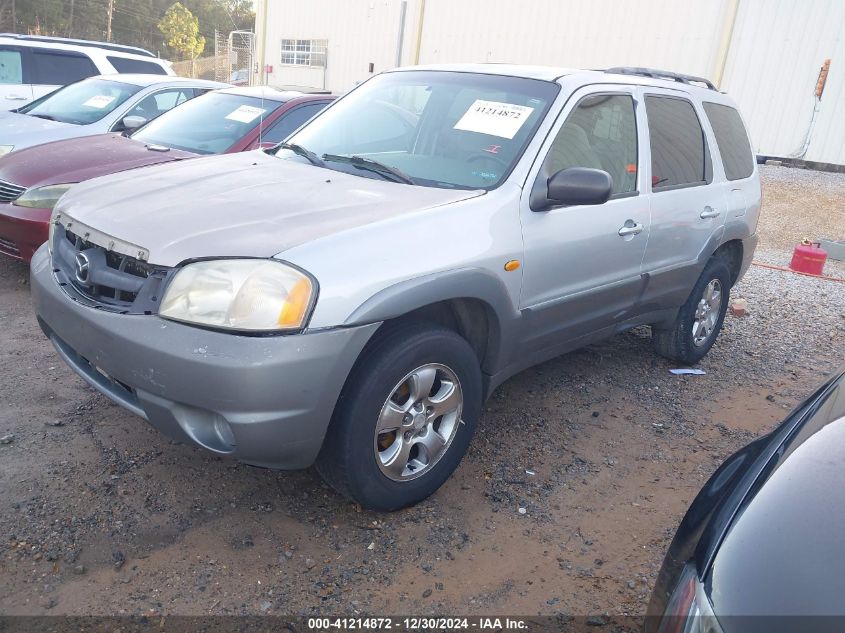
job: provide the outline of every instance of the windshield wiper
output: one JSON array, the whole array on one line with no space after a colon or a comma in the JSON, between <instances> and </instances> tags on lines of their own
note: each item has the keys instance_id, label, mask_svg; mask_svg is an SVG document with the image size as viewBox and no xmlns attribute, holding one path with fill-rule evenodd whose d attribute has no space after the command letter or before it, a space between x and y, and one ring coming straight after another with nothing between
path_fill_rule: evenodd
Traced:
<instances>
[{"instance_id":1,"label":"windshield wiper","mask_svg":"<svg viewBox=\"0 0 845 633\"><path fill-rule=\"evenodd\" d=\"M276 146L275 149L286 149L293 152L295 154L305 158L314 165L320 167L325 167L325 164L323 160L313 152L297 144L283 142Z\"/></svg>"},{"instance_id":2,"label":"windshield wiper","mask_svg":"<svg viewBox=\"0 0 845 633\"><path fill-rule=\"evenodd\" d=\"M45 114L41 114L35 113L37 114L30 114L30 116L40 118L51 121L56 121L56 120L53 116Z\"/></svg>"},{"instance_id":3,"label":"windshield wiper","mask_svg":"<svg viewBox=\"0 0 845 633\"><path fill-rule=\"evenodd\" d=\"M370 158L356 155L351 156L347 156L332 154L324 154L322 158L328 161L347 163L359 169L371 171L384 176L388 176L395 181L412 185L417 184L412 178L397 168L390 166Z\"/></svg>"}]
</instances>

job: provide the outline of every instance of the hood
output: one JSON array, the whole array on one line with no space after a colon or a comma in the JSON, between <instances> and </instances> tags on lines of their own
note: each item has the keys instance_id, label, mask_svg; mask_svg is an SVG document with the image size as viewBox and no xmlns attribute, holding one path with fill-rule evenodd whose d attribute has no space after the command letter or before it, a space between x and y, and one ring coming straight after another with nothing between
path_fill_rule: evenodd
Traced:
<instances>
[{"instance_id":1,"label":"hood","mask_svg":"<svg viewBox=\"0 0 845 633\"><path fill-rule=\"evenodd\" d=\"M28 147L61 139L85 135L87 126L70 124L12 112L4 112L0 118L0 145L14 145L14 151Z\"/></svg>"},{"instance_id":2,"label":"hood","mask_svg":"<svg viewBox=\"0 0 845 633\"><path fill-rule=\"evenodd\" d=\"M127 138L119 134L105 134L57 141L14 152L0 160L0 180L29 188L54 184L75 183L129 169L187 158L194 158L196 154L173 149L165 151L151 151L145 143Z\"/></svg>"},{"instance_id":3,"label":"hood","mask_svg":"<svg viewBox=\"0 0 845 633\"><path fill-rule=\"evenodd\" d=\"M98 134L81 138L73 138L28 148L11 154L0 160L0 179L26 188L77 182L138 167L188 158L194 158L196 154L173 149L160 152L147 149L147 145L139 141L134 141L119 134Z\"/></svg>"},{"instance_id":4,"label":"hood","mask_svg":"<svg viewBox=\"0 0 845 633\"><path fill-rule=\"evenodd\" d=\"M208 157L113 175L88 181L73 188L60 200L56 210L98 231L139 246L149 252L148 260L156 265L173 266L189 258L224 256L270 257L294 246L345 230L481 195L483 191L451 190L408 185L348 174L273 156L260 151Z\"/></svg>"},{"instance_id":5,"label":"hood","mask_svg":"<svg viewBox=\"0 0 845 633\"><path fill-rule=\"evenodd\" d=\"M714 558L706 586L716 614L727 633L746 629L747 619L726 616L812 616L845 615L843 568L845 561L845 505L842 501L845 488L845 380L841 377L833 390L816 406L779 449L740 507Z\"/></svg>"}]
</instances>

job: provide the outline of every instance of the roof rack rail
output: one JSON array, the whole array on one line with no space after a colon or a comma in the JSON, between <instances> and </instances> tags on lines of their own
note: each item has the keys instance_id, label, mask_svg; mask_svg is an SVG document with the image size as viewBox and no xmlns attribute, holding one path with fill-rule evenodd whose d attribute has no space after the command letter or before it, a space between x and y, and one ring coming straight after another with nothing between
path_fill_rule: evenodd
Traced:
<instances>
[{"instance_id":1,"label":"roof rack rail","mask_svg":"<svg viewBox=\"0 0 845 633\"><path fill-rule=\"evenodd\" d=\"M604 70L607 73L643 76L658 79L666 79L686 84L699 83L712 90L718 90L712 82L705 78L662 70L642 67L615 67Z\"/></svg>"},{"instance_id":2,"label":"roof rack rail","mask_svg":"<svg viewBox=\"0 0 845 633\"><path fill-rule=\"evenodd\" d=\"M153 53L145 49L138 47L116 44L77 39L19 34L13 33L0 33L0 37L6 37L24 41L29 41L94 47L117 52L129 53L152 58L156 57Z\"/></svg>"}]
</instances>

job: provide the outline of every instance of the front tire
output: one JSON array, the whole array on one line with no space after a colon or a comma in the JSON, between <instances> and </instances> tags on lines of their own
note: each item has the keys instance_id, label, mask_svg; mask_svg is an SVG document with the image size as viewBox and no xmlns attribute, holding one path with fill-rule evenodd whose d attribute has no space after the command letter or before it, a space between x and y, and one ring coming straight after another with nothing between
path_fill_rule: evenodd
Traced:
<instances>
[{"instance_id":1,"label":"front tire","mask_svg":"<svg viewBox=\"0 0 845 633\"><path fill-rule=\"evenodd\" d=\"M722 258L712 258L707 264L685 303L681 308L672 327L665 329L653 329L652 336L657 353L669 359L690 365L698 362L709 352L721 329L729 303L729 296L732 277L727 265Z\"/></svg>"},{"instance_id":2,"label":"front tire","mask_svg":"<svg viewBox=\"0 0 845 633\"><path fill-rule=\"evenodd\" d=\"M340 493L370 509L392 511L417 503L434 493L454 471L467 449L481 410L482 386L479 362L470 345L455 332L429 323L415 322L386 326L367 347L354 368L340 396L316 465L323 478Z\"/></svg>"}]
</instances>

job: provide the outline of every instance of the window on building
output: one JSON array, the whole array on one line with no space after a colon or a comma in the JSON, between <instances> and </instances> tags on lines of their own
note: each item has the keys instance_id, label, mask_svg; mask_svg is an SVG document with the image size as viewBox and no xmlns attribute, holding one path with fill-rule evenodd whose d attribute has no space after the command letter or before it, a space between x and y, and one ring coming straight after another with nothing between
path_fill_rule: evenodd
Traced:
<instances>
[{"instance_id":1,"label":"window on building","mask_svg":"<svg viewBox=\"0 0 845 633\"><path fill-rule=\"evenodd\" d=\"M708 102L704 102L703 107L713 129L728 181L747 178L753 173L754 161L746 131L738 111L732 107Z\"/></svg>"},{"instance_id":2,"label":"window on building","mask_svg":"<svg viewBox=\"0 0 845 633\"><path fill-rule=\"evenodd\" d=\"M612 194L630 193L636 190L637 162L637 132L633 98L628 95L614 95L605 94L586 97L576 107L562 126L549 151L547 158L547 173L552 174L571 167L584 167L604 170L611 175L613 183Z\"/></svg>"},{"instance_id":3,"label":"window on building","mask_svg":"<svg viewBox=\"0 0 845 633\"><path fill-rule=\"evenodd\" d=\"M685 99L670 97L646 96L646 110L648 119L652 160L652 188L656 191L668 188L706 183L710 178L710 169L709 156L703 131L693 105Z\"/></svg>"},{"instance_id":4,"label":"window on building","mask_svg":"<svg viewBox=\"0 0 845 633\"><path fill-rule=\"evenodd\" d=\"M119 73L133 73L152 74L167 75L166 70L158 63L134 59L115 56L107 56L107 60L115 69Z\"/></svg>"},{"instance_id":5,"label":"window on building","mask_svg":"<svg viewBox=\"0 0 845 633\"><path fill-rule=\"evenodd\" d=\"M282 39L281 44L281 64L315 67L326 67L326 60L327 40L291 39Z\"/></svg>"}]
</instances>

